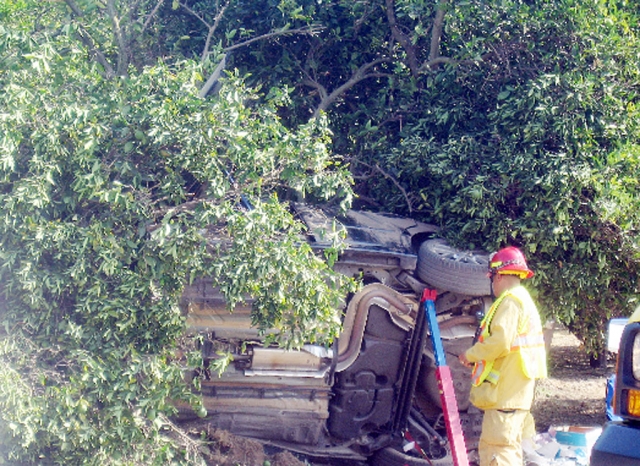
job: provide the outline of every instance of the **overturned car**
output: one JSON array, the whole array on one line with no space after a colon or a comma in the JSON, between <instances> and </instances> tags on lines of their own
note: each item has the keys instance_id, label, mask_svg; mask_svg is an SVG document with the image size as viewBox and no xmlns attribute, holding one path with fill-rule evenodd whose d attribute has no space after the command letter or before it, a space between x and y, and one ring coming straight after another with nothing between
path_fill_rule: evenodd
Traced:
<instances>
[{"instance_id":1,"label":"overturned car","mask_svg":"<svg viewBox=\"0 0 640 466\"><path fill-rule=\"evenodd\" d=\"M251 324L251 302L229 314L222 295L205 280L195 282L186 289L181 304L187 314L190 331L204 336L202 353L205 363L216 358L218 350L231 351L234 360L222 375L205 373L200 384L210 426L254 438L312 457L367 461L374 465L453 465L446 433L434 358L425 320L418 303L424 288L437 289L436 309L441 337L451 371L467 448L475 449L480 432L481 413L469 403L470 371L459 363L457 356L471 345L479 320L490 305L490 284L486 275L488 254L476 251L457 251L437 237L438 229L431 225L393 216L366 212L351 211L337 219L346 227L348 248L335 265L336 270L346 275L360 277L365 285L345 302L343 330L331 349L310 344L295 352L264 346L256 329ZM309 228L308 241L319 250L328 246L317 233L335 219L323 211L298 204L296 212Z\"/></svg>"}]
</instances>

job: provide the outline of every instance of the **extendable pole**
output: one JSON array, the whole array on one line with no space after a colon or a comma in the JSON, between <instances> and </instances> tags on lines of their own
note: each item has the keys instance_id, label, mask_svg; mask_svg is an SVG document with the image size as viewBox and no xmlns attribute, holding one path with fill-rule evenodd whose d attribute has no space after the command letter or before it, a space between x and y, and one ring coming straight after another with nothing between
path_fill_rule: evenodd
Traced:
<instances>
[{"instance_id":1,"label":"extendable pole","mask_svg":"<svg viewBox=\"0 0 640 466\"><path fill-rule=\"evenodd\" d=\"M456 398L450 369L446 362L445 352L443 347L436 315L435 302L437 294L436 290L425 289L422 294L421 305L424 309L430 329L430 334L433 346L436 364L436 375L438 382L440 395L448 437L455 466L469 466L466 446L460 420L458 406Z\"/></svg>"}]
</instances>

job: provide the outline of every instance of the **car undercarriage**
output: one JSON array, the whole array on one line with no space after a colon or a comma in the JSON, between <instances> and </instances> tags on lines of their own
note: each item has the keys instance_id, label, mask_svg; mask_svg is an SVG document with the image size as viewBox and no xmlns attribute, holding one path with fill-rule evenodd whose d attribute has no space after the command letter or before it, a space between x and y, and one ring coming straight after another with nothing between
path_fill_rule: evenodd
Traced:
<instances>
[{"instance_id":1,"label":"car undercarriage","mask_svg":"<svg viewBox=\"0 0 640 466\"><path fill-rule=\"evenodd\" d=\"M419 298L424 288L437 289L436 309L441 337L453 378L467 449L475 448L480 431L481 413L469 403L470 371L459 363L457 356L472 344L478 322L490 304L488 280L486 276L487 253L473 251L457 251L437 237L438 229L430 225L387 215L351 211L340 220L347 229L349 247L336 263L335 270L360 279L364 285L352 296L346 297L342 332L331 348L308 344L295 351L266 346L257 329L251 325L251 300L229 312L223 296L204 277L188 286L183 295L181 305L187 316L189 331L201 336L205 370L191 375L200 377L201 391L208 414L204 421L211 426L266 442L313 457L355 459L381 465L453 465L445 429L434 357L421 314ZM316 209L297 205L298 216L310 227L308 240L318 251L325 247L320 236L315 234L334 218ZM220 353L232 354L232 363L220 374L208 369ZM188 410L181 410L181 417L189 418Z\"/></svg>"}]
</instances>

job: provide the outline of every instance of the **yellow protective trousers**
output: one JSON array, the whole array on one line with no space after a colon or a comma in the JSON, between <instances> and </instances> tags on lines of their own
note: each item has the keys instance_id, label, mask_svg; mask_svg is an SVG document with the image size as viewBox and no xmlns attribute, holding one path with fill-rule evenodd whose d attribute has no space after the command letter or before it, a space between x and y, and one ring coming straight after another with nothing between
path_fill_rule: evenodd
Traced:
<instances>
[{"instance_id":1,"label":"yellow protective trousers","mask_svg":"<svg viewBox=\"0 0 640 466\"><path fill-rule=\"evenodd\" d=\"M522 440L524 432L531 429L530 424L532 420L529 410L485 410L483 419L482 432L479 441L478 451L480 459L480 466L523 466Z\"/></svg>"}]
</instances>

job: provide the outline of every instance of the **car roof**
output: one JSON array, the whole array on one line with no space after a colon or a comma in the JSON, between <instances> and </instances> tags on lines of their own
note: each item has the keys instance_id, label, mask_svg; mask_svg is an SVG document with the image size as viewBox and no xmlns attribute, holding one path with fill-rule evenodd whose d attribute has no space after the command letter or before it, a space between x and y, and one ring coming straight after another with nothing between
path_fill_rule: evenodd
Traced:
<instances>
[{"instance_id":1,"label":"car roof","mask_svg":"<svg viewBox=\"0 0 640 466\"><path fill-rule=\"evenodd\" d=\"M328 233L335 229L333 225L335 220L346 229L346 236L345 241L350 248L393 252L405 254L415 254L412 239L417 235L428 237L434 236L439 230L437 226L390 214L356 210L349 210L343 214L335 214L332 209L314 207L307 204L294 204L293 209L298 216L308 227L309 241L317 247L327 247L331 245L331 239Z\"/></svg>"}]
</instances>

